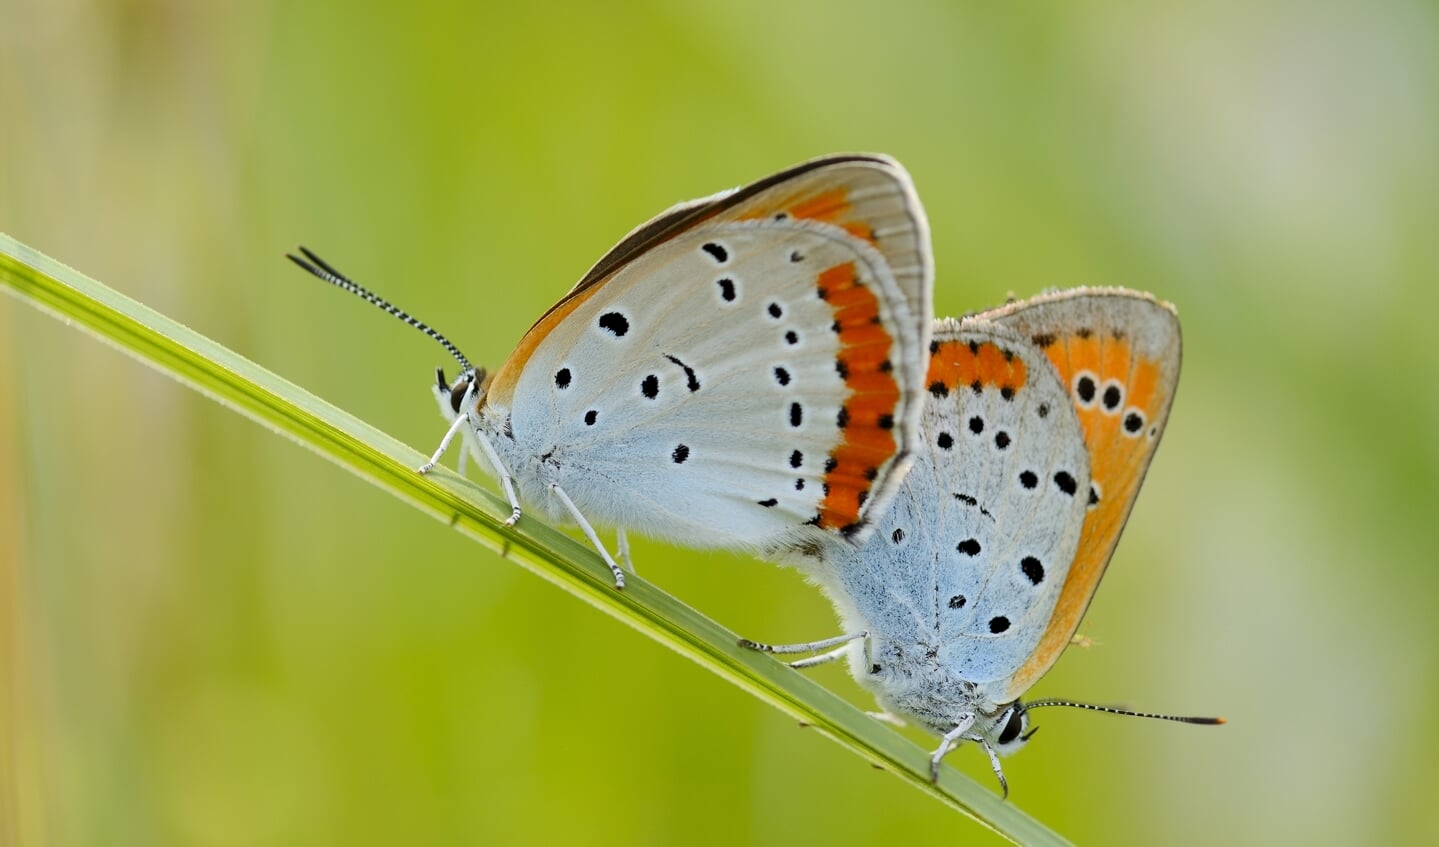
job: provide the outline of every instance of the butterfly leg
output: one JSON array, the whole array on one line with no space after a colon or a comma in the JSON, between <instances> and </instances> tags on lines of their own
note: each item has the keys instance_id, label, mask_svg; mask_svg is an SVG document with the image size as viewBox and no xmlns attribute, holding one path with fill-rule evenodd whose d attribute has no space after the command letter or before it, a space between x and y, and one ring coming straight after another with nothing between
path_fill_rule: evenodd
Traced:
<instances>
[{"instance_id":1,"label":"butterfly leg","mask_svg":"<svg viewBox=\"0 0 1439 847\"><path fill-rule=\"evenodd\" d=\"M500 481L504 493L512 509L512 514L503 524L507 527L514 526L521 517L522 511L513 484L513 479L511 475L486 435L478 429L473 429L472 433L494 469Z\"/></svg>"},{"instance_id":2,"label":"butterfly leg","mask_svg":"<svg viewBox=\"0 0 1439 847\"><path fill-rule=\"evenodd\" d=\"M617 527L617 556L623 568L633 574L637 574L632 561L627 535L623 527Z\"/></svg>"},{"instance_id":3,"label":"butterfly leg","mask_svg":"<svg viewBox=\"0 0 1439 847\"><path fill-rule=\"evenodd\" d=\"M625 583L624 574L620 567L613 559L593 528L565 491L556 484L551 484L551 490L565 507L580 528L582 532L600 554L605 563L611 570L615 580L615 586L617 590L623 590Z\"/></svg>"},{"instance_id":4,"label":"butterfly leg","mask_svg":"<svg viewBox=\"0 0 1439 847\"><path fill-rule=\"evenodd\" d=\"M932 753L930 761L930 776L931 782L937 783L939 778L939 770L942 759L950 752L956 748L961 740L967 740L971 737L967 734L975 722L975 717L972 713L963 716L955 727L942 736L940 746Z\"/></svg>"},{"instance_id":5,"label":"butterfly leg","mask_svg":"<svg viewBox=\"0 0 1439 847\"><path fill-rule=\"evenodd\" d=\"M863 631L813 642L783 645L772 645L744 639L740 639L739 646L760 652L775 654L811 653L829 649L828 651L812 657L789 663L791 668L802 669L835 661L847 655L850 643L868 637L868 631Z\"/></svg>"},{"instance_id":6,"label":"butterfly leg","mask_svg":"<svg viewBox=\"0 0 1439 847\"><path fill-rule=\"evenodd\" d=\"M468 414L457 416L451 424L437 449L428 461L421 465L417 470L419 474L427 474L436 467L456 435L460 432L463 426L469 422Z\"/></svg>"},{"instance_id":7,"label":"butterfly leg","mask_svg":"<svg viewBox=\"0 0 1439 847\"><path fill-rule=\"evenodd\" d=\"M1002 798L1007 800L1008 792L1008 786L996 751L986 738L979 736L968 736L968 740L977 741L987 753L994 773L1002 788Z\"/></svg>"}]
</instances>

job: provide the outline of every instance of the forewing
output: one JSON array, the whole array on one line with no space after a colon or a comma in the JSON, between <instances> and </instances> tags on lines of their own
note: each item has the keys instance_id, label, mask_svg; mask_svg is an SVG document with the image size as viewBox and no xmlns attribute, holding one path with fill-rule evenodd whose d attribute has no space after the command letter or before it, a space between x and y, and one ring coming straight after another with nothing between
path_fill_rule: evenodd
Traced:
<instances>
[{"instance_id":1,"label":"forewing","mask_svg":"<svg viewBox=\"0 0 1439 847\"><path fill-rule=\"evenodd\" d=\"M773 546L819 531L860 539L870 515L892 491L908 462L907 451L915 439L924 365L917 343L926 336L888 260L872 243L827 220L768 216L706 222L647 249L604 281L568 299L519 365L509 361L490 387L490 402L510 408L513 436L556 463L567 490L583 513L615 515L616 522L655 535L693 543Z\"/></svg>"}]
</instances>

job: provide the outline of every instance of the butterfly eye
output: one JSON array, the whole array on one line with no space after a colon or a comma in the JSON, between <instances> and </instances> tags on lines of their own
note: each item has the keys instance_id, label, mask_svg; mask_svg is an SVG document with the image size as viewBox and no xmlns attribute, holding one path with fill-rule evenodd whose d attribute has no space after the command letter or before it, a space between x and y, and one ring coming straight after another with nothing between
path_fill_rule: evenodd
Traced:
<instances>
[{"instance_id":1,"label":"butterfly eye","mask_svg":"<svg viewBox=\"0 0 1439 847\"><path fill-rule=\"evenodd\" d=\"M484 371L476 369L469 369L458 375L455 383L450 390L450 404L452 409L456 414L460 414L463 401L472 384L478 382L483 383L485 376Z\"/></svg>"},{"instance_id":2,"label":"butterfly eye","mask_svg":"<svg viewBox=\"0 0 1439 847\"><path fill-rule=\"evenodd\" d=\"M1022 741L1021 736L1027 726L1027 713L1016 705L1010 707L1004 727L997 739L998 745L1005 746L1013 743L1018 740Z\"/></svg>"}]
</instances>

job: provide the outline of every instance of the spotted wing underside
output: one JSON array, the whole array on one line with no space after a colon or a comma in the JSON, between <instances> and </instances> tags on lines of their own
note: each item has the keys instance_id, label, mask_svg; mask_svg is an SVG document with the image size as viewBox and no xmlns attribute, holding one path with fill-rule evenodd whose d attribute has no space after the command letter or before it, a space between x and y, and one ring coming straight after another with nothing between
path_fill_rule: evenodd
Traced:
<instances>
[{"instance_id":1,"label":"spotted wing underside","mask_svg":"<svg viewBox=\"0 0 1439 847\"><path fill-rule=\"evenodd\" d=\"M913 468L875 535L857 552L836 551L825 579L842 608L848 603L879 644L908 645L928 653L958 678L980 685L1009 677L1026 661L1041 637L1078 544L1089 474L1079 424L1051 367L1028 339L1004 327L982 321L936 321L926 381L929 393L923 415L923 443Z\"/></svg>"},{"instance_id":2,"label":"spotted wing underside","mask_svg":"<svg viewBox=\"0 0 1439 847\"><path fill-rule=\"evenodd\" d=\"M815 528L859 541L898 486L917 436L931 280L926 223L907 177L899 166L880 157L841 157L814 162L735 192L675 208L633 232L532 328L489 385L487 402L512 410L514 434L561 465L571 481L564 485L584 513L614 516L612 522L693 544L783 547Z\"/></svg>"},{"instance_id":3,"label":"spotted wing underside","mask_svg":"<svg viewBox=\"0 0 1439 847\"><path fill-rule=\"evenodd\" d=\"M1075 557L1047 628L1034 653L995 698L1000 702L1020 696L1053 665L1076 631L1114 551L1167 422L1178 379L1181 359L1180 327L1173 307L1146 294L1117 288L1080 288L1043 295L979 314L978 319L992 321L1015 330L1043 350L1069 394L1084 432L1094 490Z\"/></svg>"}]
</instances>

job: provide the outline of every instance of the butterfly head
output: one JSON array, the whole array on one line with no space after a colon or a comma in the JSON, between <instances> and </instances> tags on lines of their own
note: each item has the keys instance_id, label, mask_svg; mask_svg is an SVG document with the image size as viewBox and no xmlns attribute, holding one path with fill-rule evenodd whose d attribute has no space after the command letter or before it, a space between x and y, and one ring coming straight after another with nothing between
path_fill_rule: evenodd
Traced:
<instances>
[{"instance_id":1,"label":"butterfly head","mask_svg":"<svg viewBox=\"0 0 1439 847\"><path fill-rule=\"evenodd\" d=\"M1005 708L989 726L989 731L985 735L996 751L1002 755L1008 755L1023 747L1039 727L1031 728L1027 709L1023 703L1016 701Z\"/></svg>"},{"instance_id":2,"label":"butterfly head","mask_svg":"<svg viewBox=\"0 0 1439 847\"><path fill-rule=\"evenodd\" d=\"M489 383L489 376L485 369L470 365L463 368L457 375L453 385L448 385L443 368L436 368L436 383L434 391L442 411L450 419L463 413L466 409L475 407L482 401Z\"/></svg>"}]
</instances>

